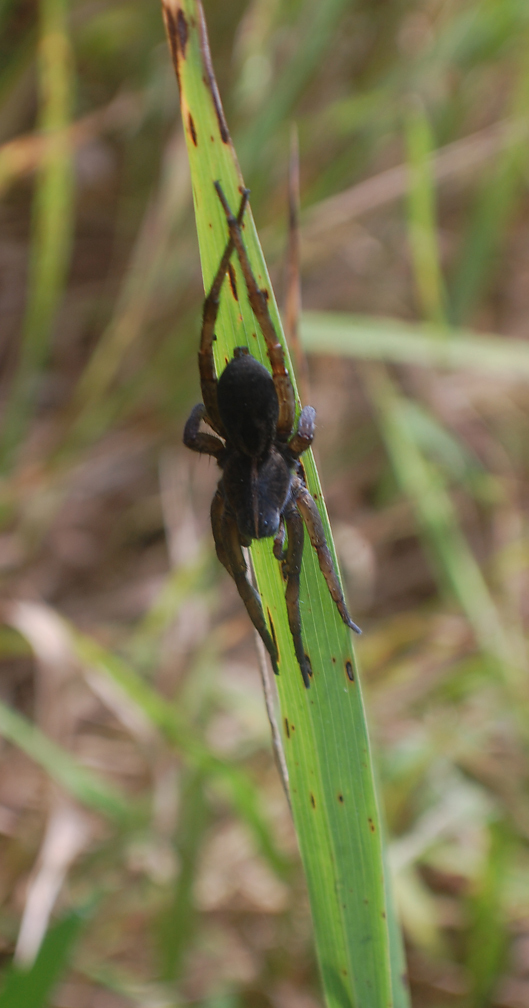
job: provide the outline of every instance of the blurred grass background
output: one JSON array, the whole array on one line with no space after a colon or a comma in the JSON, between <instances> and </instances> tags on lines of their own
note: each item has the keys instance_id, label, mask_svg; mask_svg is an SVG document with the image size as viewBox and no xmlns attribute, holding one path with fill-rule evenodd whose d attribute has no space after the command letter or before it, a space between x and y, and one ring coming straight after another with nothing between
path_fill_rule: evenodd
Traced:
<instances>
[{"instance_id":1,"label":"blurred grass background","mask_svg":"<svg viewBox=\"0 0 529 1008\"><path fill-rule=\"evenodd\" d=\"M191 1003L218 1008L312 1008L320 1003L306 897L286 801L273 763L250 622L214 559L207 519L216 468L180 448L182 423L199 396L196 357L202 291L189 179L173 74L157 4L125 0L4 0L0 5L0 315L0 575L2 579L0 645L0 951L5 977L0 1004L65 1008L159 1008ZM529 456L526 340L529 336L528 154L529 9L523 0L235 0L226 4L204 3L219 86L278 294L284 291L289 137L293 119L300 137L303 298L312 401L318 412L317 454L353 613L365 629L359 648L387 823L397 899L405 930L413 1004L419 1008L529 1008L529 692L526 656ZM341 313L341 352L332 336L332 312Z\"/></svg>"}]
</instances>

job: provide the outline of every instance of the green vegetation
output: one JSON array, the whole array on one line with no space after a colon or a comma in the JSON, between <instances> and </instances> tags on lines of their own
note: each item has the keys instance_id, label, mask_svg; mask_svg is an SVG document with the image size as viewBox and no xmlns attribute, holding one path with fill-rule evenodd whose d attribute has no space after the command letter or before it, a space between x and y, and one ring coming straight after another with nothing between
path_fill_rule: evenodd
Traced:
<instances>
[{"instance_id":1,"label":"green vegetation","mask_svg":"<svg viewBox=\"0 0 529 1008\"><path fill-rule=\"evenodd\" d=\"M160 9L148 2L40 0L37 32L33 6L0 2L0 184L1 188L0 575L2 579L0 645L0 939L3 958L0 1006L202 1006L295 1008L322 1003L315 940L328 1004L375 1008L389 995L388 946L398 952L391 903L404 923L413 1008L514 1008L528 998L527 772L529 707L527 676L528 299L526 277L528 7L519 0L434 1L252 0L204 4L220 92L278 302L282 304L290 124L299 127L301 177L302 334L318 418L316 455L354 618L365 628L357 652L373 742L394 888L369 948L362 945L361 885L367 881L383 912L382 870L375 879L363 822L372 817L380 845L359 691L340 671L352 646L330 603L309 548L305 552L302 592L306 642L321 676L307 693L291 654L280 576L266 543L253 549L255 569L284 654L276 719L296 726L284 741L301 859L273 756L249 621L214 557L207 517L216 468L181 448L182 423L199 396L196 360L202 296L224 244L225 223L210 182L220 175L232 204L237 202L235 162L196 78L196 25L191 25L181 82L199 144L185 115L191 174ZM218 329L218 365L256 329L243 300L241 322L228 295ZM245 231L255 269L267 276L251 219ZM354 892L339 918L340 885L350 877ZM361 976L373 980L375 993L359 993ZM313 491L321 495L311 460L306 467ZM200 158L205 125L214 139ZM349 973L339 994L336 973L342 966Z\"/></svg>"}]
</instances>

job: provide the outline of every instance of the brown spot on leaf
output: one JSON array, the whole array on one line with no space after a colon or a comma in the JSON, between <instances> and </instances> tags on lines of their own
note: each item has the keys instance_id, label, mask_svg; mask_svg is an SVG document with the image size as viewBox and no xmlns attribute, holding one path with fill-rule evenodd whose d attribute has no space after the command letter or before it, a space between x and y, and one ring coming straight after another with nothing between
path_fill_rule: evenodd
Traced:
<instances>
[{"instance_id":1,"label":"brown spot on leaf","mask_svg":"<svg viewBox=\"0 0 529 1008\"><path fill-rule=\"evenodd\" d=\"M345 668L348 678L351 682L355 682L353 668L352 664L350 660L345 661Z\"/></svg>"},{"instance_id":2,"label":"brown spot on leaf","mask_svg":"<svg viewBox=\"0 0 529 1008\"><path fill-rule=\"evenodd\" d=\"M376 829L372 819L370 818L368 818L369 827L372 833L375 833Z\"/></svg>"},{"instance_id":3,"label":"brown spot on leaf","mask_svg":"<svg viewBox=\"0 0 529 1008\"><path fill-rule=\"evenodd\" d=\"M336 659L333 655L332 658L332 662L336 664Z\"/></svg>"},{"instance_id":4,"label":"brown spot on leaf","mask_svg":"<svg viewBox=\"0 0 529 1008\"><path fill-rule=\"evenodd\" d=\"M344 798L342 793L339 793L338 796L338 801L343 804L344 802Z\"/></svg>"},{"instance_id":5,"label":"brown spot on leaf","mask_svg":"<svg viewBox=\"0 0 529 1008\"><path fill-rule=\"evenodd\" d=\"M288 719L286 716L284 719L285 729L285 731L287 738L290 738L290 730L289 726Z\"/></svg>"},{"instance_id":6,"label":"brown spot on leaf","mask_svg":"<svg viewBox=\"0 0 529 1008\"><path fill-rule=\"evenodd\" d=\"M168 38L178 83L180 94L181 88L179 64L179 52L178 29L177 22L171 9L165 4L163 10L164 10L165 20Z\"/></svg>"},{"instance_id":7,"label":"brown spot on leaf","mask_svg":"<svg viewBox=\"0 0 529 1008\"><path fill-rule=\"evenodd\" d=\"M177 18L176 30L177 34L179 47L182 58L185 58L189 32L186 18L183 10L179 7Z\"/></svg>"},{"instance_id":8,"label":"brown spot on leaf","mask_svg":"<svg viewBox=\"0 0 529 1008\"><path fill-rule=\"evenodd\" d=\"M310 794L310 799L312 807L315 808L316 806L316 804L314 796L311 792Z\"/></svg>"},{"instance_id":9,"label":"brown spot on leaf","mask_svg":"<svg viewBox=\"0 0 529 1008\"><path fill-rule=\"evenodd\" d=\"M270 626L271 633L274 645L275 645L276 651L278 650L277 645L277 640L274 626L269 608L267 608L267 613Z\"/></svg>"},{"instance_id":10,"label":"brown spot on leaf","mask_svg":"<svg viewBox=\"0 0 529 1008\"><path fill-rule=\"evenodd\" d=\"M233 296L238 302L238 297L236 280L236 276L234 267L231 262L228 267L228 271L229 281Z\"/></svg>"},{"instance_id":11,"label":"brown spot on leaf","mask_svg":"<svg viewBox=\"0 0 529 1008\"><path fill-rule=\"evenodd\" d=\"M197 147L198 143L196 130L193 118L190 112L188 115L188 122L190 134L194 145Z\"/></svg>"}]
</instances>

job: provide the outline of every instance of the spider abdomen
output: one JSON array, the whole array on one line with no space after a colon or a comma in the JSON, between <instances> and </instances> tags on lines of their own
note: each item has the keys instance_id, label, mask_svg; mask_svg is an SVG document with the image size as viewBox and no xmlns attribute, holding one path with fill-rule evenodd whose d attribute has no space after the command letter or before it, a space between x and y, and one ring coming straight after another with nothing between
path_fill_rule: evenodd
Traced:
<instances>
[{"instance_id":1,"label":"spider abdomen","mask_svg":"<svg viewBox=\"0 0 529 1008\"><path fill-rule=\"evenodd\" d=\"M220 416L226 432L227 440L235 448L246 456L259 459L265 455L269 450L274 438L279 412L278 400L273 380L268 370L247 352L241 353L242 348L238 348L239 352L227 365L218 382L217 399Z\"/></svg>"}]
</instances>

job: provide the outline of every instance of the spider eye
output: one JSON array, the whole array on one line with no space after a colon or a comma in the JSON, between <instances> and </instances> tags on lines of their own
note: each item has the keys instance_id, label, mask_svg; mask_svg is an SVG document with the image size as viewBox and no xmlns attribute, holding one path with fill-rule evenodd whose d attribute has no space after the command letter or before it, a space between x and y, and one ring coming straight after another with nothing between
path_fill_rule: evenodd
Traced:
<instances>
[{"instance_id":1,"label":"spider eye","mask_svg":"<svg viewBox=\"0 0 529 1008\"><path fill-rule=\"evenodd\" d=\"M265 538L270 537L276 534L278 530L280 522L280 511L271 509L259 516L259 538Z\"/></svg>"}]
</instances>

